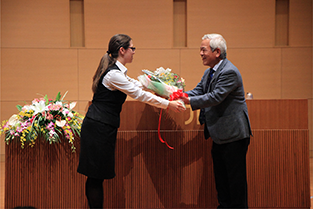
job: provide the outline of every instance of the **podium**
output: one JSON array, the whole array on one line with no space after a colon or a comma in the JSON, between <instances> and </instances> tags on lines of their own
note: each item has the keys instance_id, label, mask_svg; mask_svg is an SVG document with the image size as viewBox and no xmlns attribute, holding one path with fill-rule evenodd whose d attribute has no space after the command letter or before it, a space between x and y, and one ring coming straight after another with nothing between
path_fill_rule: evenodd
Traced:
<instances>
[{"instance_id":1,"label":"podium","mask_svg":"<svg viewBox=\"0 0 313 209\"><path fill-rule=\"evenodd\" d=\"M125 101L121 115L121 124L118 134L116 153L116 178L104 181L104 208L216 208L218 204L216 194L211 153L212 140L204 140L203 133L203 127L197 121L199 111L192 111L187 105L187 111L180 113L168 112L162 109L160 129L162 139L166 140L173 150L169 149L165 144L161 143L158 137L158 126L160 109L135 101ZM253 135L247 154L248 196L249 208L310 208L309 150L308 115L308 105L307 100L247 100L248 108ZM85 183L86 177L76 172L80 150L79 139L76 139L77 153L71 153L70 146L65 143L51 145L37 142L34 148L27 147L21 150L19 143L12 143L6 147L5 160L5 208L12 208L18 206L33 206L37 208L87 208L87 201L85 197Z\"/></svg>"}]
</instances>

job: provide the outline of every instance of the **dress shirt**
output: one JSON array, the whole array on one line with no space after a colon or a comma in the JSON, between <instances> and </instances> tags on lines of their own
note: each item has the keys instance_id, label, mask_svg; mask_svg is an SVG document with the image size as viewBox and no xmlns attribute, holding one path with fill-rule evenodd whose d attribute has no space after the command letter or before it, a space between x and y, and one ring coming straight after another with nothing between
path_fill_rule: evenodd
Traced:
<instances>
[{"instance_id":1,"label":"dress shirt","mask_svg":"<svg viewBox=\"0 0 313 209\"><path fill-rule=\"evenodd\" d=\"M223 61L223 59L221 60L212 68L214 70L213 77L214 75L214 74L217 70L220 65Z\"/></svg>"},{"instance_id":2,"label":"dress shirt","mask_svg":"<svg viewBox=\"0 0 313 209\"><path fill-rule=\"evenodd\" d=\"M137 80L133 79L128 76L127 75L127 69L123 64L116 60L116 64L120 70L112 70L107 73L104 77L102 81L103 85L110 90L115 91L113 90L118 90L126 94L134 99L138 100L145 103L161 108L165 109L168 107L169 101L160 97L157 96L149 92L142 89L143 87L141 83Z\"/></svg>"}]
</instances>

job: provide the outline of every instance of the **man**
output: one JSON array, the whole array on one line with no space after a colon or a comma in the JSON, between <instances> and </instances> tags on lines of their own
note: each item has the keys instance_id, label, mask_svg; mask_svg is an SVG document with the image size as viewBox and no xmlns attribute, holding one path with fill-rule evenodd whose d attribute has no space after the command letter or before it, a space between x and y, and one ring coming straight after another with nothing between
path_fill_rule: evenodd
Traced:
<instances>
[{"instance_id":1,"label":"man","mask_svg":"<svg viewBox=\"0 0 313 209\"><path fill-rule=\"evenodd\" d=\"M188 96L183 98L183 101L191 106L192 110L201 109L199 120L201 124L204 124L204 135L207 140L210 136L213 141L212 150L213 166L218 199L219 204L218 208L248 208L247 201L246 155L250 139L251 131L243 84L240 72L230 61L226 59L226 51L227 49L226 42L222 36L218 34L206 34L202 39L200 50L200 54L203 64L210 67L205 71L201 80L194 89L187 92Z\"/></svg>"}]
</instances>

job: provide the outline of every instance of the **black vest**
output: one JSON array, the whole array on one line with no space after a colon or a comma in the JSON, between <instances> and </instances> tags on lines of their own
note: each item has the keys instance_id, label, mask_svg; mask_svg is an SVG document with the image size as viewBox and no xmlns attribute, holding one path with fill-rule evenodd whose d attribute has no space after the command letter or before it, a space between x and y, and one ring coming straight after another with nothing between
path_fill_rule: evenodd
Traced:
<instances>
[{"instance_id":1,"label":"black vest","mask_svg":"<svg viewBox=\"0 0 313 209\"><path fill-rule=\"evenodd\" d=\"M93 98L92 103L89 107L86 116L87 117L100 122L111 125L118 128L120 125L120 113L122 109L122 106L126 99L127 95L121 91L117 90L112 91L106 88L102 83L102 81L104 77L109 71L114 70L119 70L119 68L115 65L111 66L113 67L108 68L104 74L100 78L96 93L94 94Z\"/></svg>"}]
</instances>

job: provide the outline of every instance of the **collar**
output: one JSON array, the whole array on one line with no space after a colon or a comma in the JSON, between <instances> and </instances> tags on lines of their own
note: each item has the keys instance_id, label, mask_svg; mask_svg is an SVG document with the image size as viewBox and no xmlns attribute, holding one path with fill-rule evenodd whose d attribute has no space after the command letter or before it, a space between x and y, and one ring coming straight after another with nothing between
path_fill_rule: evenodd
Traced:
<instances>
[{"instance_id":1,"label":"collar","mask_svg":"<svg viewBox=\"0 0 313 209\"><path fill-rule=\"evenodd\" d=\"M220 66L224 59L223 59L219 61L213 68L214 71L216 72L219 66Z\"/></svg>"},{"instance_id":2,"label":"collar","mask_svg":"<svg viewBox=\"0 0 313 209\"><path fill-rule=\"evenodd\" d=\"M119 69L120 69L122 73L126 75L127 71L127 69L123 64L118 61L115 62L117 63L115 63Z\"/></svg>"}]
</instances>

